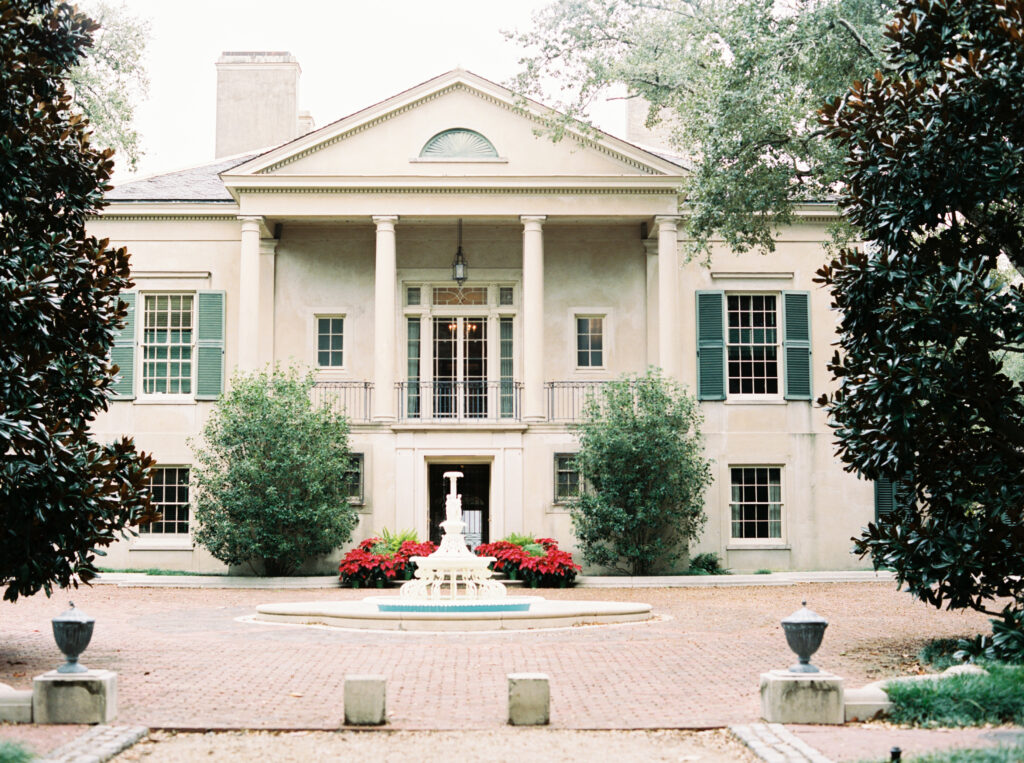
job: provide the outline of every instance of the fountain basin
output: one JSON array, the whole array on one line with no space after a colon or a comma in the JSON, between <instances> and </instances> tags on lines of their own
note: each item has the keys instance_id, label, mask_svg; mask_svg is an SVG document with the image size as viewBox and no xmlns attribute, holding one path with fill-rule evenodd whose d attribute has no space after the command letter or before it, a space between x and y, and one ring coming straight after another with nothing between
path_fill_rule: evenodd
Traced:
<instances>
[{"instance_id":1,"label":"fountain basin","mask_svg":"<svg viewBox=\"0 0 1024 763\"><path fill-rule=\"evenodd\" d=\"M483 600L457 602L440 600L437 605L451 608L446 611L433 606L429 611L382 611L379 604L382 600L413 606L430 605L427 601L403 601L398 597L369 597L359 601L320 601L265 604L258 606L254 621L326 626L349 629L431 632L460 631L516 631L641 621L653 619L650 604L630 602L546 600L541 597L511 597L528 601L529 609L524 611L476 610L465 608L487 602Z\"/></svg>"},{"instance_id":2,"label":"fountain basin","mask_svg":"<svg viewBox=\"0 0 1024 763\"><path fill-rule=\"evenodd\" d=\"M504 612L529 611L531 604L539 597L515 597L464 599L450 599L426 600L397 597L369 597L363 601L377 604L379 611L384 612Z\"/></svg>"}]
</instances>

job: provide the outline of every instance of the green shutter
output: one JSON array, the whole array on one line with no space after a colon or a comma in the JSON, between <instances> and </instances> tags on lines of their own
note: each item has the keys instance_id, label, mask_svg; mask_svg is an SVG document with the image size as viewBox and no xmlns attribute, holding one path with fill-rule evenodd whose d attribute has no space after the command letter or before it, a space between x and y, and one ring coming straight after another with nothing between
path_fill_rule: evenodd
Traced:
<instances>
[{"instance_id":1,"label":"green shutter","mask_svg":"<svg viewBox=\"0 0 1024 763\"><path fill-rule=\"evenodd\" d=\"M120 295L120 299L127 304L127 314L124 327L119 330L115 330L111 354L111 362L119 366L118 378L110 387L115 400L130 400L135 398L134 380L136 335L135 330L135 320L136 292L127 292Z\"/></svg>"},{"instance_id":2,"label":"green shutter","mask_svg":"<svg viewBox=\"0 0 1024 763\"><path fill-rule=\"evenodd\" d=\"M197 380L196 399L201 400L215 399L222 395L224 383L225 292L221 291L198 291Z\"/></svg>"},{"instance_id":3,"label":"green shutter","mask_svg":"<svg viewBox=\"0 0 1024 763\"><path fill-rule=\"evenodd\" d=\"M889 478L880 478L874 482L875 522L877 522L881 517L892 513L894 506L894 484Z\"/></svg>"},{"instance_id":4,"label":"green shutter","mask_svg":"<svg viewBox=\"0 0 1024 763\"><path fill-rule=\"evenodd\" d=\"M811 354L810 331L810 293L802 291L784 291L783 295L783 357L785 378L784 383L784 397L788 400L812 400L810 358Z\"/></svg>"},{"instance_id":5,"label":"green shutter","mask_svg":"<svg viewBox=\"0 0 1024 763\"><path fill-rule=\"evenodd\" d=\"M697 387L699 400L726 400L726 354L725 331L725 297L723 291L697 291L696 296L697 324Z\"/></svg>"}]
</instances>

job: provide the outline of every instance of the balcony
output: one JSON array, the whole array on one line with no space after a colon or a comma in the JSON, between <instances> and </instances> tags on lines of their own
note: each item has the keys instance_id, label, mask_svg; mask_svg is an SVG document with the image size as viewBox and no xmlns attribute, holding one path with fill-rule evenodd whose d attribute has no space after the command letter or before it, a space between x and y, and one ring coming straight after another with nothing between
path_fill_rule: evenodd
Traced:
<instances>
[{"instance_id":1,"label":"balcony","mask_svg":"<svg viewBox=\"0 0 1024 763\"><path fill-rule=\"evenodd\" d=\"M589 396L597 394L606 381L552 381L545 383L547 403L547 420L553 422L562 422L573 423L581 420L585 404Z\"/></svg>"},{"instance_id":2,"label":"balcony","mask_svg":"<svg viewBox=\"0 0 1024 763\"><path fill-rule=\"evenodd\" d=\"M371 420L373 383L365 381L325 381L314 384L312 396L314 405L328 405L332 411L344 414L350 422L367 422Z\"/></svg>"},{"instance_id":3,"label":"balcony","mask_svg":"<svg viewBox=\"0 0 1024 763\"><path fill-rule=\"evenodd\" d=\"M521 420L521 384L513 381L497 381L475 380L461 381L436 380L416 382L400 382L396 385L398 397L398 420L403 421L417 421L447 423L456 422L515 421Z\"/></svg>"}]
</instances>

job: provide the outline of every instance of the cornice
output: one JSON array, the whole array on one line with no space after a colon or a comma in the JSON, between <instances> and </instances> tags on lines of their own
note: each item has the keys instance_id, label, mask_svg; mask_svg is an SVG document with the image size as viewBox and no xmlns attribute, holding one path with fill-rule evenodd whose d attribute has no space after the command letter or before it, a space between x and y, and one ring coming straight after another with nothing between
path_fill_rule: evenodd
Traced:
<instances>
[{"instance_id":1,"label":"cornice","mask_svg":"<svg viewBox=\"0 0 1024 763\"><path fill-rule=\"evenodd\" d=\"M384 194L413 195L625 195L677 195L677 190L662 187L592 188L548 186L528 187L420 187L398 186L334 187L282 187L237 188L239 196L276 194L281 193L305 195L336 194L348 195L355 194L375 195Z\"/></svg>"}]
</instances>

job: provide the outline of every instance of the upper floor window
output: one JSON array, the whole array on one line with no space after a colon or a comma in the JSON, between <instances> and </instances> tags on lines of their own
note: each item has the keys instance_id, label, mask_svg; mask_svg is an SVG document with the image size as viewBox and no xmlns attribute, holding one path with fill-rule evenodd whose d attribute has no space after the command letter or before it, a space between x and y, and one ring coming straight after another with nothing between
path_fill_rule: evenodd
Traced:
<instances>
[{"instance_id":1,"label":"upper floor window","mask_svg":"<svg viewBox=\"0 0 1024 763\"><path fill-rule=\"evenodd\" d=\"M581 368L599 368L604 366L604 320L602 316L576 316L576 330L577 366Z\"/></svg>"},{"instance_id":2,"label":"upper floor window","mask_svg":"<svg viewBox=\"0 0 1024 763\"><path fill-rule=\"evenodd\" d=\"M151 399L191 396L198 400L216 399L223 392L224 372L225 292L204 290L192 293L150 293L126 292L119 295L127 308L124 327L115 333L110 359L120 369L111 390L115 399L132 400L140 393Z\"/></svg>"},{"instance_id":3,"label":"upper floor window","mask_svg":"<svg viewBox=\"0 0 1024 763\"><path fill-rule=\"evenodd\" d=\"M777 394L779 389L778 366L778 326L775 295L751 294L727 295L728 345L728 394Z\"/></svg>"},{"instance_id":4,"label":"upper floor window","mask_svg":"<svg viewBox=\"0 0 1024 763\"><path fill-rule=\"evenodd\" d=\"M344 332L344 317L339 315L329 316L318 315L316 319L317 327L317 365L322 368L339 368L344 366L343 346Z\"/></svg>"},{"instance_id":5,"label":"upper floor window","mask_svg":"<svg viewBox=\"0 0 1024 763\"><path fill-rule=\"evenodd\" d=\"M777 396L781 392L786 400L811 400L810 292L784 291L780 293L726 293L722 291L698 291L696 295L697 309L697 382L698 400L726 400L729 396L757 398Z\"/></svg>"},{"instance_id":6,"label":"upper floor window","mask_svg":"<svg viewBox=\"0 0 1024 763\"><path fill-rule=\"evenodd\" d=\"M164 394L187 395L192 393L193 381L194 315L194 300L192 295L178 294L152 294L145 296L144 319L142 344L143 354L142 370L143 392L147 394Z\"/></svg>"},{"instance_id":7,"label":"upper floor window","mask_svg":"<svg viewBox=\"0 0 1024 763\"><path fill-rule=\"evenodd\" d=\"M498 158L498 154L492 143L486 137L475 131L463 128L456 128L443 131L431 137L421 149L420 158L430 159L435 158L478 159Z\"/></svg>"}]
</instances>

